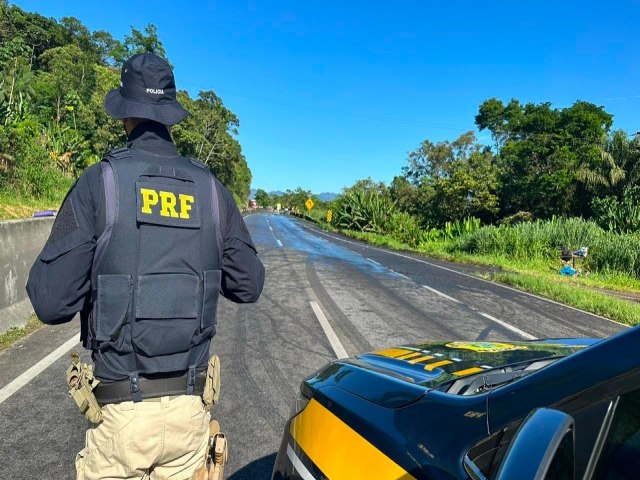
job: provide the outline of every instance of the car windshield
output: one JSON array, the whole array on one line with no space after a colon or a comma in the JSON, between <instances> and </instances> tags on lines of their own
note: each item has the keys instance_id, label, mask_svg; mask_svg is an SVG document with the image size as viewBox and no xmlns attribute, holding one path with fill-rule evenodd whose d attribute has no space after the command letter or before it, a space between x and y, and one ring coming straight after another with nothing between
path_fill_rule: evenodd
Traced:
<instances>
[{"instance_id":1,"label":"car windshield","mask_svg":"<svg viewBox=\"0 0 640 480\"><path fill-rule=\"evenodd\" d=\"M462 378L449 380L441 384L437 389L447 393L459 395L471 395L480 394L508 384L532 374L558 360L559 356L530 362L525 362L513 365L488 370Z\"/></svg>"}]
</instances>

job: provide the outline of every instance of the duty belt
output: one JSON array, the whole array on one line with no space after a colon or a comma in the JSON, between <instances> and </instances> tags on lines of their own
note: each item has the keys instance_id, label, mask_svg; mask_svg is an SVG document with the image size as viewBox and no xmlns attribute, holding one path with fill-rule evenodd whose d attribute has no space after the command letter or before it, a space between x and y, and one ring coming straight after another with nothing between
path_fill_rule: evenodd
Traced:
<instances>
[{"instance_id":1,"label":"duty belt","mask_svg":"<svg viewBox=\"0 0 640 480\"><path fill-rule=\"evenodd\" d=\"M164 396L187 395L187 374L179 377L172 377L151 379L140 377L138 382L142 399L154 398ZM97 385L94 391L97 401L101 405L131 401L132 397L129 380L119 381L121 382L107 383L102 382ZM199 374L195 376L195 384L191 395L202 395L205 386L206 376Z\"/></svg>"}]
</instances>

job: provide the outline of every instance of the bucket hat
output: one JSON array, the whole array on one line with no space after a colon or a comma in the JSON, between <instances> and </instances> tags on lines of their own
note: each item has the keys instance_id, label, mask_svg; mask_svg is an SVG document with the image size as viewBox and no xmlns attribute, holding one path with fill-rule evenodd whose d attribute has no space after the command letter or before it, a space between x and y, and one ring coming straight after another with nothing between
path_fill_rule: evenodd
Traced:
<instances>
[{"instance_id":1,"label":"bucket hat","mask_svg":"<svg viewBox=\"0 0 640 480\"><path fill-rule=\"evenodd\" d=\"M121 70L121 80L120 87L109 92L105 98L104 105L107 112L113 119L140 118L154 120L165 125L174 125L190 114L176 99L176 89L174 76L171 67L166 60L152 53L143 53L134 55L126 61Z\"/></svg>"}]
</instances>

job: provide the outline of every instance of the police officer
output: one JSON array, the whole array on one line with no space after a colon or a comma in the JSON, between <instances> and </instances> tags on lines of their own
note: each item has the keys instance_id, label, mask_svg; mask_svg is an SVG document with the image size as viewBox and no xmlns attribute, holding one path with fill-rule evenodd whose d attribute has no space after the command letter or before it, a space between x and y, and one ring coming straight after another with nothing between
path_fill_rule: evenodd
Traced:
<instances>
[{"instance_id":1,"label":"police officer","mask_svg":"<svg viewBox=\"0 0 640 480\"><path fill-rule=\"evenodd\" d=\"M171 137L169 128L189 115L176 99L174 75L167 61L151 53L134 55L122 66L120 87L106 94L105 107L111 118L122 120L128 139L127 147L111 151L101 162L86 169L65 198L46 245L31 269L27 290L39 319L50 325L68 322L80 311L82 344L91 351L95 369L92 373L100 382L93 392L101 408L99 424L87 431L85 448L75 457L78 478L94 479L189 478L202 466L209 437L209 413L202 399L211 338L215 332L218 294L238 303L256 302L263 288L264 270L243 220L231 196L203 163L179 156Z\"/></svg>"}]
</instances>

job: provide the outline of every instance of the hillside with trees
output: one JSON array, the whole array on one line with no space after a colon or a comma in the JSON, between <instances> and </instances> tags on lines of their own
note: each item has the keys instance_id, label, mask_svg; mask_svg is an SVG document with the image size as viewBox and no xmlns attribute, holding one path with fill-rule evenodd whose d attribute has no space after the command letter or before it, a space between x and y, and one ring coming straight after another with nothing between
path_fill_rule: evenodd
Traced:
<instances>
[{"instance_id":1,"label":"hillside with trees","mask_svg":"<svg viewBox=\"0 0 640 480\"><path fill-rule=\"evenodd\" d=\"M4 0L0 0L0 195L6 199L38 200L57 205L68 188L86 167L99 161L109 150L125 144L126 140L121 123L108 117L103 106L104 95L119 84L120 68L126 59L136 53L151 52L167 58L166 52L155 26L147 25L142 31L135 28L121 40L102 30L91 32L77 18L67 17L57 20L26 12ZM187 119L173 128L172 135L181 154L196 157L205 162L233 194L238 204L244 204L248 198L251 175L237 138L239 120L213 91L201 91L195 99L185 90L178 92L179 101L192 113Z\"/></svg>"}]
</instances>

